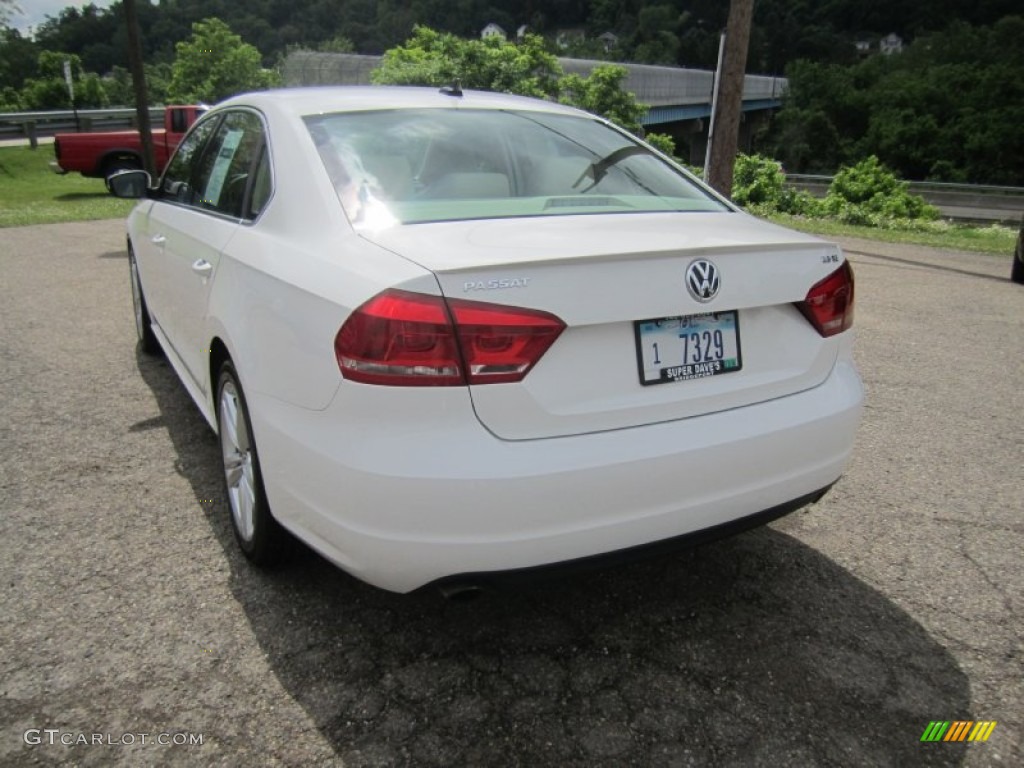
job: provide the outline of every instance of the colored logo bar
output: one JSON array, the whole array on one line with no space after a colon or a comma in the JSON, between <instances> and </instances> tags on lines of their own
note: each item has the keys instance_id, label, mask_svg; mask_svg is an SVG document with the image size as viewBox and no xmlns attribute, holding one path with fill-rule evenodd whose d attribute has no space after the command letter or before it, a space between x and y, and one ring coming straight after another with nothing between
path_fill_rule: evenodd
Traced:
<instances>
[{"instance_id":1,"label":"colored logo bar","mask_svg":"<svg viewBox=\"0 0 1024 768\"><path fill-rule=\"evenodd\" d=\"M926 728L920 739L921 742L961 742L965 741L976 742L988 741L998 721L931 721Z\"/></svg>"}]
</instances>

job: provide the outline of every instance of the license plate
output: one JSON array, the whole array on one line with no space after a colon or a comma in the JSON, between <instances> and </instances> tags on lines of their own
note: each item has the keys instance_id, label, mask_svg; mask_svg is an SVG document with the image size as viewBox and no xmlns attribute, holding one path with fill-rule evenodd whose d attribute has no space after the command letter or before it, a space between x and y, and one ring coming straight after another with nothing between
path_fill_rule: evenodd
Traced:
<instances>
[{"instance_id":1,"label":"license plate","mask_svg":"<svg viewBox=\"0 0 1024 768\"><path fill-rule=\"evenodd\" d=\"M742 369L737 311L726 311L639 321L635 323L640 380L643 385L649 385L691 380L735 372Z\"/></svg>"}]
</instances>

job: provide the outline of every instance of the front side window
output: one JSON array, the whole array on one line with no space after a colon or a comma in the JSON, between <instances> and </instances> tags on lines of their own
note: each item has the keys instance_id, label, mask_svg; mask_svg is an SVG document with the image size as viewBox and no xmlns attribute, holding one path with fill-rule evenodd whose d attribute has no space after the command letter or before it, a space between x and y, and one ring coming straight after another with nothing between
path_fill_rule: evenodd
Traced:
<instances>
[{"instance_id":1,"label":"front side window","mask_svg":"<svg viewBox=\"0 0 1024 768\"><path fill-rule=\"evenodd\" d=\"M213 130L196 131L187 138L186 143L195 138L195 145L184 143L166 171L162 188L174 201L236 218L251 218L258 214L269 195L269 170L266 161L263 125L258 116L248 111L235 111L226 113Z\"/></svg>"},{"instance_id":2,"label":"front side window","mask_svg":"<svg viewBox=\"0 0 1024 768\"><path fill-rule=\"evenodd\" d=\"M160 186L165 198L180 203L191 205L195 197L194 184L193 180L196 168L207 142L219 123L219 115L196 123L193 129L181 142L165 169Z\"/></svg>"},{"instance_id":3,"label":"front side window","mask_svg":"<svg viewBox=\"0 0 1024 768\"><path fill-rule=\"evenodd\" d=\"M480 218L673 211L724 211L729 209L647 148L594 118L516 110L420 109L357 112L310 116L304 120L348 216L356 227Z\"/></svg>"}]
</instances>

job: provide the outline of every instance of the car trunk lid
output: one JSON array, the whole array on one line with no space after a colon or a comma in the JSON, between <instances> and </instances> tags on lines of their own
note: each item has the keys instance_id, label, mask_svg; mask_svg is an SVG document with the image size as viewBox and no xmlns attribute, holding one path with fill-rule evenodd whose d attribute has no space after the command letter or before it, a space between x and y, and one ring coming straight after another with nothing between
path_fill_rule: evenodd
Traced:
<instances>
[{"instance_id":1,"label":"car trunk lid","mask_svg":"<svg viewBox=\"0 0 1024 768\"><path fill-rule=\"evenodd\" d=\"M434 272L444 296L540 310L558 316L568 327L522 382L470 386L475 412L483 425L502 439L525 440L625 428L692 417L785 396L821 384L834 365L839 342L821 337L796 307L811 286L835 270L841 259L837 246L733 212L567 216L434 223L400 226L362 235ZM719 276L717 295L704 302L687 288L687 273L694 262L711 263ZM723 359L713 345L720 340L727 353Z\"/></svg>"}]
</instances>

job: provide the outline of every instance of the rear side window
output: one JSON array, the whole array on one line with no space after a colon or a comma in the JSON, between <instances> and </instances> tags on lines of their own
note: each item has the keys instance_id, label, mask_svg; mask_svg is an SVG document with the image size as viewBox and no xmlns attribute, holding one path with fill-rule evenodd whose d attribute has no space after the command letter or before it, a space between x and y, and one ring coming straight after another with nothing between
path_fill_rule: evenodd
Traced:
<instances>
[{"instance_id":1,"label":"rear side window","mask_svg":"<svg viewBox=\"0 0 1024 768\"><path fill-rule=\"evenodd\" d=\"M171 119L171 130L177 133L181 133L187 130L187 116L184 110L180 109L172 109L170 117Z\"/></svg>"},{"instance_id":2,"label":"rear side window","mask_svg":"<svg viewBox=\"0 0 1024 768\"><path fill-rule=\"evenodd\" d=\"M272 189L272 183L268 151L264 144L254 175L245 218L252 219L257 218L269 200Z\"/></svg>"}]
</instances>

